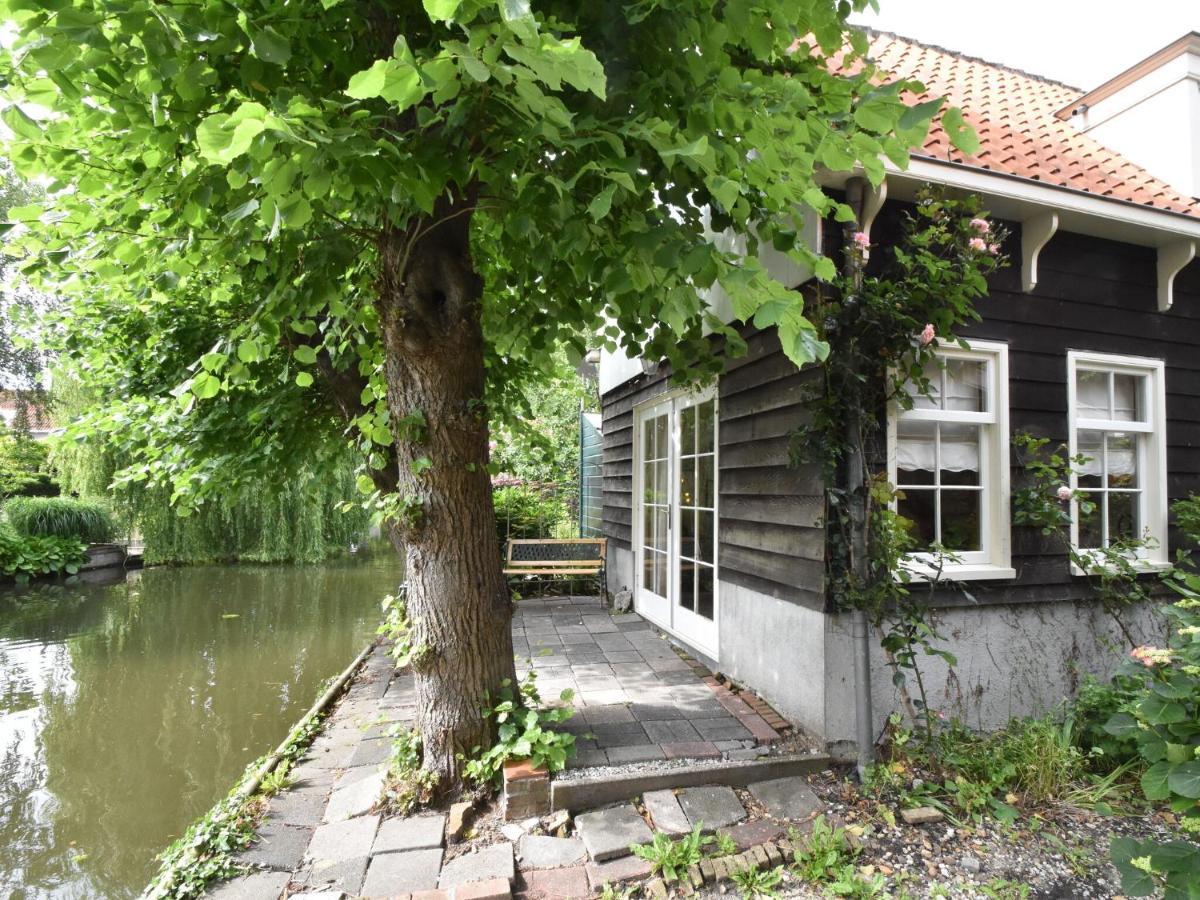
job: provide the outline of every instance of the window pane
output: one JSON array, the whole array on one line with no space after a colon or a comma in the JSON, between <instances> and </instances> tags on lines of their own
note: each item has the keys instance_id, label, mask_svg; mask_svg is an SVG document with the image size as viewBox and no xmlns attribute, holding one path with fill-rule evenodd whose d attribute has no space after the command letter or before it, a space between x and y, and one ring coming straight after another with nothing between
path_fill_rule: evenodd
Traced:
<instances>
[{"instance_id":1,"label":"window pane","mask_svg":"<svg viewBox=\"0 0 1200 900\"><path fill-rule=\"evenodd\" d=\"M696 415L695 407L687 407L682 410L680 415L681 425L681 434L680 453L685 456L694 454L695 450Z\"/></svg>"},{"instance_id":2,"label":"window pane","mask_svg":"<svg viewBox=\"0 0 1200 900\"><path fill-rule=\"evenodd\" d=\"M1106 419L1110 418L1109 373L1086 370L1076 370L1076 412L1079 417Z\"/></svg>"},{"instance_id":3,"label":"window pane","mask_svg":"<svg viewBox=\"0 0 1200 900\"><path fill-rule=\"evenodd\" d=\"M905 389L912 398L913 409L941 409L941 387L943 375L941 367L937 359L932 359L924 366L924 375L929 383L929 392L928 396L919 392L917 385L907 381Z\"/></svg>"},{"instance_id":4,"label":"window pane","mask_svg":"<svg viewBox=\"0 0 1200 900\"><path fill-rule=\"evenodd\" d=\"M679 605L690 611L694 611L695 605L695 567L693 563L686 561L682 561L679 568L680 585L679 596Z\"/></svg>"},{"instance_id":5,"label":"window pane","mask_svg":"<svg viewBox=\"0 0 1200 900\"><path fill-rule=\"evenodd\" d=\"M695 469L696 461L694 457L680 460L680 504L687 506L695 506Z\"/></svg>"},{"instance_id":6,"label":"window pane","mask_svg":"<svg viewBox=\"0 0 1200 900\"><path fill-rule=\"evenodd\" d=\"M666 509L658 507L654 509L655 517L655 530L654 547L661 551L665 551L668 547L668 513Z\"/></svg>"},{"instance_id":7,"label":"window pane","mask_svg":"<svg viewBox=\"0 0 1200 900\"><path fill-rule=\"evenodd\" d=\"M932 485L934 481L936 433L937 423L901 419L898 423L897 434L897 480L899 485Z\"/></svg>"},{"instance_id":8,"label":"window pane","mask_svg":"<svg viewBox=\"0 0 1200 900\"><path fill-rule=\"evenodd\" d=\"M949 359L946 366L946 392L944 408L951 411L986 412L988 408L986 392L986 364L982 362L954 359Z\"/></svg>"},{"instance_id":9,"label":"window pane","mask_svg":"<svg viewBox=\"0 0 1200 900\"><path fill-rule=\"evenodd\" d=\"M707 562L712 562L714 553L713 524L714 512L700 511L697 514L697 539L699 558Z\"/></svg>"},{"instance_id":10,"label":"window pane","mask_svg":"<svg viewBox=\"0 0 1200 900\"><path fill-rule=\"evenodd\" d=\"M1112 418L1118 421L1133 421L1142 422L1146 421L1142 407L1143 385L1146 377L1134 375L1113 373L1113 405Z\"/></svg>"},{"instance_id":11,"label":"window pane","mask_svg":"<svg viewBox=\"0 0 1200 900\"><path fill-rule=\"evenodd\" d=\"M655 583L654 594L665 597L667 594L667 555L664 553L654 553Z\"/></svg>"},{"instance_id":12,"label":"window pane","mask_svg":"<svg viewBox=\"0 0 1200 900\"><path fill-rule=\"evenodd\" d=\"M1091 430L1082 430L1078 432L1076 454L1085 458L1078 468L1078 486L1083 489L1101 488L1102 484L1103 460L1103 432Z\"/></svg>"},{"instance_id":13,"label":"window pane","mask_svg":"<svg viewBox=\"0 0 1200 900\"><path fill-rule=\"evenodd\" d=\"M713 441L715 427L714 414L715 403L712 399L701 404L697 408L697 453L712 452L714 446Z\"/></svg>"},{"instance_id":14,"label":"window pane","mask_svg":"<svg viewBox=\"0 0 1200 900\"><path fill-rule=\"evenodd\" d=\"M1134 488L1138 486L1137 457L1137 438L1135 434L1119 432L1112 432L1105 435L1106 443L1105 454L1107 486L1111 488Z\"/></svg>"},{"instance_id":15,"label":"window pane","mask_svg":"<svg viewBox=\"0 0 1200 900\"><path fill-rule=\"evenodd\" d=\"M714 458L710 456L701 456L696 459L697 476L695 505L701 507L714 507L714 491L713 474Z\"/></svg>"},{"instance_id":16,"label":"window pane","mask_svg":"<svg viewBox=\"0 0 1200 900\"><path fill-rule=\"evenodd\" d=\"M643 507L643 529L642 542L643 546L654 547L655 543L654 529L655 525L655 509L651 506L647 505Z\"/></svg>"},{"instance_id":17,"label":"window pane","mask_svg":"<svg viewBox=\"0 0 1200 900\"><path fill-rule=\"evenodd\" d=\"M668 435L668 418L666 414L655 417L653 421L653 425L655 433L654 439L655 459L664 459L667 457L669 444Z\"/></svg>"},{"instance_id":18,"label":"window pane","mask_svg":"<svg viewBox=\"0 0 1200 900\"><path fill-rule=\"evenodd\" d=\"M1139 494L1135 492L1111 492L1106 495L1108 504L1108 539L1110 544L1117 541L1135 539L1141 537L1138 518L1138 505Z\"/></svg>"},{"instance_id":19,"label":"window pane","mask_svg":"<svg viewBox=\"0 0 1200 900\"><path fill-rule=\"evenodd\" d=\"M944 485L980 485L980 427L973 425L951 424L940 424L940 483Z\"/></svg>"},{"instance_id":20,"label":"window pane","mask_svg":"<svg viewBox=\"0 0 1200 900\"><path fill-rule=\"evenodd\" d=\"M1079 513L1079 548L1084 549L1099 549L1102 545L1103 526L1102 511L1104 497L1102 493L1085 498L1095 506L1088 513L1083 510L1082 505L1078 505Z\"/></svg>"},{"instance_id":21,"label":"window pane","mask_svg":"<svg viewBox=\"0 0 1200 900\"><path fill-rule=\"evenodd\" d=\"M981 536L980 532L982 491L942 490L941 495L941 544L948 550L960 552L975 551L981 549Z\"/></svg>"},{"instance_id":22,"label":"window pane","mask_svg":"<svg viewBox=\"0 0 1200 900\"><path fill-rule=\"evenodd\" d=\"M681 528L680 535L680 552L681 556L695 557L696 553L695 548L696 527L695 520L696 512L691 509L681 509L680 514L680 524Z\"/></svg>"},{"instance_id":23,"label":"window pane","mask_svg":"<svg viewBox=\"0 0 1200 900\"><path fill-rule=\"evenodd\" d=\"M654 581L655 573L655 555L650 551L645 551L643 562L642 583L643 588L653 593L659 593L656 589Z\"/></svg>"},{"instance_id":24,"label":"window pane","mask_svg":"<svg viewBox=\"0 0 1200 900\"><path fill-rule=\"evenodd\" d=\"M928 550L935 540L935 504L936 492L932 490L919 490L905 489L898 501L897 510L899 515L908 521L908 530L914 542L913 550L919 551Z\"/></svg>"},{"instance_id":25,"label":"window pane","mask_svg":"<svg viewBox=\"0 0 1200 900\"><path fill-rule=\"evenodd\" d=\"M655 459L654 436L654 420L645 418L642 422L642 460L649 461Z\"/></svg>"},{"instance_id":26,"label":"window pane","mask_svg":"<svg viewBox=\"0 0 1200 900\"><path fill-rule=\"evenodd\" d=\"M699 567L697 574L698 581L696 603L696 613L710 620L714 619L714 598L713 569L706 567Z\"/></svg>"}]
</instances>

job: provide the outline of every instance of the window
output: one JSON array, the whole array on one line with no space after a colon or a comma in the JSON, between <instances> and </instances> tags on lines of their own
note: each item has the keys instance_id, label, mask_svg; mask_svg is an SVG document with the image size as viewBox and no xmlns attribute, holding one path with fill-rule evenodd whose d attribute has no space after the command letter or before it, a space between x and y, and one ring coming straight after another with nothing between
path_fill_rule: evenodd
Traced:
<instances>
[{"instance_id":1,"label":"window","mask_svg":"<svg viewBox=\"0 0 1200 900\"><path fill-rule=\"evenodd\" d=\"M899 493L894 509L906 520L920 549L911 556L911 572L930 575L936 562L934 547L940 547L949 556L941 567L946 577L961 580L1014 577L1010 564L1009 517L1009 462L1007 412L1007 345L977 341L969 349L940 350L925 372L932 388L928 396L912 390L913 408L894 407L889 418L889 474Z\"/></svg>"},{"instance_id":2,"label":"window","mask_svg":"<svg viewBox=\"0 0 1200 900\"><path fill-rule=\"evenodd\" d=\"M1095 507L1082 514L1077 498L1072 501L1072 543L1080 550L1104 550L1127 540L1150 539L1152 545L1136 553L1150 564L1167 562L1166 534L1167 512L1165 443L1165 390L1162 361L1073 351L1068 354L1068 390L1071 455L1085 458L1073 474L1071 488L1086 495Z\"/></svg>"}]
</instances>

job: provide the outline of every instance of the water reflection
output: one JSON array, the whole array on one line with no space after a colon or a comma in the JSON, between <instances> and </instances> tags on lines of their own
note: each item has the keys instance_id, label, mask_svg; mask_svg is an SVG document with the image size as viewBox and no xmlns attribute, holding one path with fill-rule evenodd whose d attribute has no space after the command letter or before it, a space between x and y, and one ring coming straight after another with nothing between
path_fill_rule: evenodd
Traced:
<instances>
[{"instance_id":1,"label":"water reflection","mask_svg":"<svg viewBox=\"0 0 1200 900\"><path fill-rule=\"evenodd\" d=\"M341 670L362 647L378 620L378 601L399 579L399 563L385 547L369 557L309 567L207 567L146 570L112 585L37 586L0 595L0 897L122 898L135 896L154 870L153 856L223 795L250 760L272 749L320 691L321 683Z\"/></svg>"}]
</instances>

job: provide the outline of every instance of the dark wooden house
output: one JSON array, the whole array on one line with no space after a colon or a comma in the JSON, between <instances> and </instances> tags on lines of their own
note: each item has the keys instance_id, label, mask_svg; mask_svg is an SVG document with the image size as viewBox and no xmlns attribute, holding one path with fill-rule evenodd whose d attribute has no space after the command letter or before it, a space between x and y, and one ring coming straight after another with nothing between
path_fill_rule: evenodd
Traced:
<instances>
[{"instance_id":1,"label":"dark wooden house","mask_svg":"<svg viewBox=\"0 0 1200 900\"><path fill-rule=\"evenodd\" d=\"M983 320L962 333L971 349L946 345L936 400L889 412L887 465L892 482L905 488L902 512L926 538L956 550L950 578L970 586L969 597L949 594L938 615L958 665L929 665L935 705L982 728L1055 705L1086 670L1101 672L1111 665L1113 624L1062 547L1011 526L1012 435L1026 431L1064 443L1091 460L1075 477L1096 501L1097 512L1072 526L1071 540L1081 549L1104 547L1128 535L1151 537L1135 564L1151 573L1174 556L1169 503L1200 490L1200 265L1194 262L1200 236L1200 34L1189 35L1090 93L890 35L873 35L872 54L884 69L962 107L982 140L979 154L966 158L936 129L906 171L891 170L883 187L866 198L859 223L877 247L895 239L899 214L924 183L980 195L991 216L1010 226L1012 266L997 273L978 308ZM610 542L609 588L631 591L638 612L834 747L855 740L853 646L849 618L830 603L825 580L825 492L817 471L790 461L789 438L804 419L809 371L799 371L783 354L775 335L745 328L749 352L731 361L715 386L704 391L678 390L649 362L606 353L601 362L604 450L603 530ZM872 641L875 727L897 703L878 641ZM787 286L798 287L811 276L778 260L763 260ZM1150 615L1132 609L1125 625L1136 633L1152 627ZM813 221L811 241L833 230Z\"/></svg>"}]
</instances>

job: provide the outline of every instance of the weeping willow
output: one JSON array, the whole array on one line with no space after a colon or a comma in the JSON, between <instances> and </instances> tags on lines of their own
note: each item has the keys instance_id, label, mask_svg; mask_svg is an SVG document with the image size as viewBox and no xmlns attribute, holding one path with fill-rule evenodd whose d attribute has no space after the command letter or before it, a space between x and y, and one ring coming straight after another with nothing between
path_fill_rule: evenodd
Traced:
<instances>
[{"instance_id":1,"label":"weeping willow","mask_svg":"<svg viewBox=\"0 0 1200 900\"><path fill-rule=\"evenodd\" d=\"M356 498L357 456L347 447L332 464L325 462L318 468L302 468L277 482L258 484L253 491L228 495L183 513L170 503L170 488L134 486L113 490L113 478L121 465L112 450L97 442L60 441L51 451L51 463L64 492L90 499L103 499L111 507L123 533L142 537L146 564L193 564L219 562L305 563L326 560L365 539L370 519L359 503L345 503ZM74 405L89 403L87 396L68 382L55 387L56 411L69 416Z\"/></svg>"}]
</instances>

